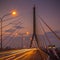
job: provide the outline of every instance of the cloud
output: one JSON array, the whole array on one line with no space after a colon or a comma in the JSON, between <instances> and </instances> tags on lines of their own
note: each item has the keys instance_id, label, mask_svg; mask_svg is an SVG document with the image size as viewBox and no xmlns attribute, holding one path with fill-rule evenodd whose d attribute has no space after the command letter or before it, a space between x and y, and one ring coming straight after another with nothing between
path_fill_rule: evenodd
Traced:
<instances>
[{"instance_id":1,"label":"cloud","mask_svg":"<svg viewBox=\"0 0 60 60\"><path fill-rule=\"evenodd\" d=\"M14 28L19 29L21 29L25 27L18 26L14 26Z\"/></svg>"},{"instance_id":2,"label":"cloud","mask_svg":"<svg viewBox=\"0 0 60 60\"><path fill-rule=\"evenodd\" d=\"M16 30L14 29L10 29L8 30L4 31L6 32L14 32Z\"/></svg>"}]
</instances>

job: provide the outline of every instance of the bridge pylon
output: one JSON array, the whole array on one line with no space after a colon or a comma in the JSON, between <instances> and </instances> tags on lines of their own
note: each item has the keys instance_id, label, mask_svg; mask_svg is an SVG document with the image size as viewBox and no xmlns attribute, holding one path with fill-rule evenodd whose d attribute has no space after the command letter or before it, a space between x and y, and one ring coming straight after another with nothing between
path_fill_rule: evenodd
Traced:
<instances>
[{"instance_id":1,"label":"bridge pylon","mask_svg":"<svg viewBox=\"0 0 60 60\"><path fill-rule=\"evenodd\" d=\"M35 38L37 45L39 48L38 40L36 32L36 8L34 4L33 11L33 32L32 39L30 45L30 47L32 47L33 39Z\"/></svg>"}]
</instances>

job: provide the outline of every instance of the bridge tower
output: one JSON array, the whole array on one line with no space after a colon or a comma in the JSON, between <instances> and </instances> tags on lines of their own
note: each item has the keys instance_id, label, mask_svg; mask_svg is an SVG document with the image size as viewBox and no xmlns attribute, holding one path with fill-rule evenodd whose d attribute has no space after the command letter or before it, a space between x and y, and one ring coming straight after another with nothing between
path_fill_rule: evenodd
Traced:
<instances>
[{"instance_id":1,"label":"bridge tower","mask_svg":"<svg viewBox=\"0 0 60 60\"><path fill-rule=\"evenodd\" d=\"M39 48L38 40L36 32L36 8L34 4L33 11L33 32L32 39L30 45L31 48L32 46L32 45L34 38L35 38L37 45Z\"/></svg>"}]
</instances>

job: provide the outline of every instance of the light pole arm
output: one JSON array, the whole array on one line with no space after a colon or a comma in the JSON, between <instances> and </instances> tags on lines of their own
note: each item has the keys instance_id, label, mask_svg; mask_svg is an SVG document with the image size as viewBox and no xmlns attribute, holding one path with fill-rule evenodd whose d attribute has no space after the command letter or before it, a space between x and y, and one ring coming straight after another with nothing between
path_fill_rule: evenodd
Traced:
<instances>
[{"instance_id":1,"label":"light pole arm","mask_svg":"<svg viewBox=\"0 0 60 60\"><path fill-rule=\"evenodd\" d=\"M3 14L2 18L0 18L1 19L3 20L6 16L10 15L12 13L9 13L4 15Z\"/></svg>"}]
</instances>

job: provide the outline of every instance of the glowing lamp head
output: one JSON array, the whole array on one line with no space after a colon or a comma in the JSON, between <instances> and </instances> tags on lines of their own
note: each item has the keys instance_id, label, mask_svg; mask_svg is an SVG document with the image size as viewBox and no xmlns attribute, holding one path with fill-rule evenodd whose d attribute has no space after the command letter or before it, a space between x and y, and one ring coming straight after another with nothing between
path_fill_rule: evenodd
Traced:
<instances>
[{"instance_id":1,"label":"glowing lamp head","mask_svg":"<svg viewBox=\"0 0 60 60\"><path fill-rule=\"evenodd\" d=\"M26 32L27 35L29 35L29 32Z\"/></svg>"},{"instance_id":2,"label":"glowing lamp head","mask_svg":"<svg viewBox=\"0 0 60 60\"><path fill-rule=\"evenodd\" d=\"M49 46L48 48L51 49L53 47Z\"/></svg>"},{"instance_id":3,"label":"glowing lamp head","mask_svg":"<svg viewBox=\"0 0 60 60\"><path fill-rule=\"evenodd\" d=\"M52 47L55 49L57 47Z\"/></svg>"},{"instance_id":4,"label":"glowing lamp head","mask_svg":"<svg viewBox=\"0 0 60 60\"><path fill-rule=\"evenodd\" d=\"M14 11L13 10L12 15L16 15L16 12Z\"/></svg>"}]
</instances>

